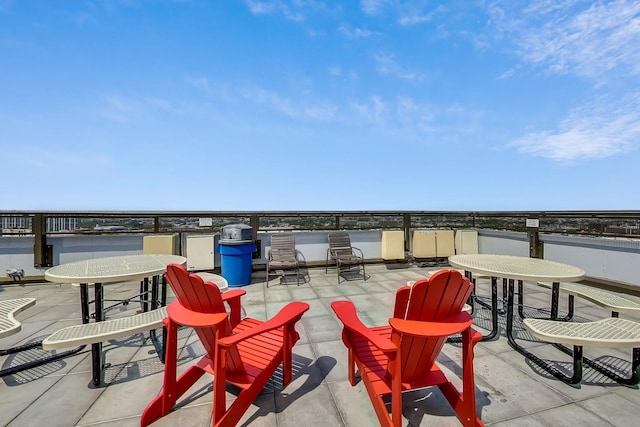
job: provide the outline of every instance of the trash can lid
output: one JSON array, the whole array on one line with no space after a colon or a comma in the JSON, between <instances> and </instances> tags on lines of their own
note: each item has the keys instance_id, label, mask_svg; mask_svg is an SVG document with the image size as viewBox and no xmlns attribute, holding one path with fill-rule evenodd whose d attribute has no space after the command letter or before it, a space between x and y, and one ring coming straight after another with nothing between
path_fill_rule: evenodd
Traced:
<instances>
[{"instance_id":1,"label":"trash can lid","mask_svg":"<svg viewBox=\"0 0 640 427\"><path fill-rule=\"evenodd\" d=\"M237 245L252 244L255 242L252 240L245 240L225 239L220 239L218 244L225 245Z\"/></svg>"},{"instance_id":2,"label":"trash can lid","mask_svg":"<svg viewBox=\"0 0 640 427\"><path fill-rule=\"evenodd\" d=\"M251 226L244 224L231 224L222 227L221 232L219 243L222 244L236 245L253 243L253 229Z\"/></svg>"},{"instance_id":3,"label":"trash can lid","mask_svg":"<svg viewBox=\"0 0 640 427\"><path fill-rule=\"evenodd\" d=\"M226 228L232 229L230 228L245 229L252 229L252 227L248 225L240 223L236 224L230 224L222 227L222 229L228 229Z\"/></svg>"}]
</instances>

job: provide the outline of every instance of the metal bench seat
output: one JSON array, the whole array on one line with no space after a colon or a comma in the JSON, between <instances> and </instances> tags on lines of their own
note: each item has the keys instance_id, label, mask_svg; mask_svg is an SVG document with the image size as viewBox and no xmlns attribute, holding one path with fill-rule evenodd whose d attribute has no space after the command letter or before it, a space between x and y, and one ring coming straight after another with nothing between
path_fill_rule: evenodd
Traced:
<instances>
[{"instance_id":1,"label":"metal bench seat","mask_svg":"<svg viewBox=\"0 0 640 427\"><path fill-rule=\"evenodd\" d=\"M165 306L160 308L138 314L131 316L113 319L101 322L94 322L66 327L55 332L43 340L42 345L43 349L49 350L72 347L82 345L106 341L110 339L120 338L132 335L162 326L162 321L168 315Z\"/></svg>"},{"instance_id":2,"label":"metal bench seat","mask_svg":"<svg viewBox=\"0 0 640 427\"><path fill-rule=\"evenodd\" d=\"M36 299L32 298L18 298L15 299L0 301L0 338L14 334L21 330L21 324L14 317L14 315L36 304Z\"/></svg>"},{"instance_id":3,"label":"metal bench seat","mask_svg":"<svg viewBox=\"0 0 640 427\"><path fill-rule=\"evenodd\" d=\"M577 296L585 299L604 308L611 310L612 316L617 317L619 312L636 313L640 313L640 304L621 295L616 293L607 291L590 286L567 282L560 282L559 290L572 296ZM541 286L551 288L553 283L547 282L537 282Z\"/></svg>"},{"instance_id":4,"label":"metal bench seat","mask_svg":"<svg viewBox=\"0 0 640 427\"><path fill-rule=\"evenodd\" d=\"M640 323L615 317L590 322L579 323L542 319L528 318L523 320L524 326L532 335L541 340L553 343L562 351L573 356L574 371L572 377L555 375L572 385L580 383L582 376L583 352L582 346L633 348L631 376L625 378L600 363L584 358L584 363L620 383L634 385L640 381ZM566 347L560 344L573 345L573 351Z\"/></svg>"},{"instance_id":5,"label":"metal bench seat","mask_svg":"<svg viewBox=\"0 0 640 427\"><path fill-rule=\"evenodd\" d=\"M640 323L620 318L607 318L595 321L583 323L566 322L543 319L528 318L523 320L524 325L533 335L542 340L557 343L595 347L618 347L629 348L640 347Z\"/></svg>"},{"instance_id":6,"label":"metal bench seat","mask_svg":"<svg viewBox=\"0 0 640 427\"><path fill-rule=\"evenodd\" d=\"M18 298L15 299L0 301L0 338L12 335L18 333L21 329L21 323L14 318L14 315L36 304L36 298ZM68 351L52 354L17 364L11 364L0 371L0 377L10 375L55 361L76 353L83 347ZM0 349L0 356L5 356L22 352L36 348L42 348L40 339L28 343L5 349Z\"/></svg>"}]
</instances>

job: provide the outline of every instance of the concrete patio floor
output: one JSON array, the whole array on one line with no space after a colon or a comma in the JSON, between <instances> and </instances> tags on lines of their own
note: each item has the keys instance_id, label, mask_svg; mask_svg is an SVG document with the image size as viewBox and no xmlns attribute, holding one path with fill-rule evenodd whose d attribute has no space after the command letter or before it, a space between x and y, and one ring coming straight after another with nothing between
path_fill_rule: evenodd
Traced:
<instances>
[{"instance_id":1,"label":"concrete patio floor","mask_svg":"<svg viewBox=\"0 0 640 427\"><path fill-rule=\"evenodd\" d=\"M433 267L423 268L408 264L389 265L367 265L368 280L350 280L337 283L335 270L325 274L324 268L306 270L305 283L297 286L294 278L288 277L285 283L275 276L267 289L264 283L264 272L254 272L253 283L244 287L243 307L248 316L263 319L271 317L290 300L308 301L310 308L297 325L301 338L294 348L293 382L284 389L273 380L244 415L241 425L265 426L374 426L378 423L363 384L351 387L347 380L347 354L340 337L341 328L329 305L333 300L347 299L353 301L366 325L385 325L392 311L395 290L409 281L425 277ZM106 357L105 386L92 387L89 348L62 360L0 379L0 426L136 426L143 410L161 388L163 368L146 334L104 343ZM571 387L543 372L510 347L503 334L497 339L476 345L475 362L478 410L484 423L493 426L627 426L633 424L640 404L640 389L617 384L586 366L580 388ZM71 285L44 283L23 285L0 285L0 299L35 297L37 304L16 316L22 324L21 332L0 340L0 347L5 348L41 339L59 328L80 323L79 290ZM404 394L404 425L459 425L458 420L436 387ZM211 419L211 384L206 375L188 392L174 411L154 424L158 426L207 426ZM570 358L551 346L532 339L516 322L516 335L540 357L554 361L559 367L571 369ZM631 352L626 350L585 348L585 354L629 373ZM180 369L184 370L204 352L192 330L182 329L179 335L183 344L179 356ZM448 376L455 377L460 371L460 352L457 344L446 344L439 360ZM525 304L537 307L550 307L550 290L528 283L525 287ZM576 299L577 318L597 319L611 314L582 299ZM29 350L18 354L0 357L0 367L6 368L47 354L41 350ZM105 292L108 299L124 298L137 291L138 283L108 285ZM479 309L475 312L477 329L485 334L489 323L489 310ZM107 314L111 317L131 314L140 308L136 302L125 306L119 305ZM478 294L489 295L489 280L478 279ZM233 389L228 389L228 399L234 399ZM563 295L560 307L566 307L566 299Z\"/></svg>"}]
</instances>

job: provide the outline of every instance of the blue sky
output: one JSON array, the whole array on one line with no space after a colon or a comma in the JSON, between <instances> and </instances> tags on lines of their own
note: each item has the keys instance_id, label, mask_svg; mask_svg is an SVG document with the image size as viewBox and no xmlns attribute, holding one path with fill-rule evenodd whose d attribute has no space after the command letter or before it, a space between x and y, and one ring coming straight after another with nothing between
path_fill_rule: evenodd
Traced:
<instances>
[{"instance_id":1,"label":"blue sky","mask_svg":"<svg viewBox=\"0 0 640 427\"><path fill-rule=\"evenodd\" d=\"M313 0L179 1L160 0L26 1L0 0L0 150L2 162L2 210L508 210L639 209L640 155L640 1L539 0L532 2L505 0L402 1L372 0L341 2Z\"/></svg>"}]
</instances>

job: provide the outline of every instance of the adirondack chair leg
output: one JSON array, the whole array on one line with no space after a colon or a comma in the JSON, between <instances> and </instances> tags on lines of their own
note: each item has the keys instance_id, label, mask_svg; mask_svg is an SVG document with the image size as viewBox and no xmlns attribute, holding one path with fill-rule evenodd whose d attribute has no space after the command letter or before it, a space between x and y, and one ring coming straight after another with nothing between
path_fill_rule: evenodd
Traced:
<instances>
[{"instance_id":1,"label":"adirondack chair leg","mask_svg":"<svg viewBox=\"0 0 640 427\"><path fill-rule=\"evenodd\" d=\"M474 345L482 339L482 335L474 330L470 329L463 332L463 367L464 371L463 378L463 400L465 412L460 415L462 419L463 424L467 423L471 426L483 425L477 417L477 408L475 399L470 399L469 396L475 397L475 378L473 362L474 358Z\"/></svg>"},{"instance_id":2,"label":"adirondack chair leg","mask_svg":"<svg viewBox=\"0 0 640 427\"><path fill-rule=\"evenodd\" d=\"M214 397L213 410L214 414L213 425L217 427L233 426L237 425L242 416L264 388L279 363L277 357L256 377L250 387L241 391L227 410L226 407L216 409L216 389L220 393L218 399L223 401L226 406L225 378L220 379L214 375ZM215 383L216 379L219 379L221 388L217 389ZM214 415L220 410L220 415Z\"/></svg>"},{"instance_id":3,"label":"adirondack chair leg","mask_svg":"<svg viewBox=\"0 0 640 427\"><path fill-rule=\"evenodd\" d=\"M368 376L361 373L361 377L367 391L367 393L370 398L375 412L381 427L397 427L391 417L382 398L382 395L378 394L375 389ZM364 367L358 363L358 369L362 372L364 371ZM398 426L401 426L401 418L399 422Z\"/></svg>"},{"instance_id":4,"label":"adirondack chair leg","mask_svg":"<svg viewBox=\"0 0 640 427\"><path fill-rule=\"evenodd\" d=\"M347 366L348 380L351 386L356 386L355 375L356 362L353 348L352 337L353 336L347 329L343 329L342 336L343 341L348 350L348 364Z\"/></svg>"},{"instance_id":5,"label":"adirondack chair leg","mask_svg":"<svg viewBox=\"0 0 640 427\"><path fill-rule=\"evenodd\" d=\"M226 411L226 381L225 368L226 350L223 348L218 348L214 363L216 364L214 369L215 373L213 383L213 408L212 410L213 424L217 425L224 416Z\"/></svg>"},{"instance_id":6,"label":"adirondack chair leg","mask_svg":"<svg viewBox=\"0 0 640 427\"><path fill-rule=\"evenodd\" d=\"M141 426L146 426L152 423L168 413L175 405L179 397L183 394L202 376L204 372L198 364L191 367L186 371L176 380L177 366L177 337L178 325L167 318L164 322L167 329L167 343L165 351L165 368L164 373L163 388L161 392L147 407L143 413L140 422Z\"/></svg>"},{"instance_id":7,"label":"adirondack chair leg","mask_svg":"<svg viewBox=\"0 0 640 427\"><path fill-rule=\"evenodd\" d=\"M167 330L167 339L165 349L165 366L162 392L145 408L140 421L141 426L147 426L168 413L175 404L176 400L176 386L177 350L177 326L167 318L163 320Z\"/></svg>"},{"instance_id":8,"label":"adirondack chair leg","mask_svg":"<svg viewBox=\"0 0 640 427\"><path fill-rule=\"evenodd\" d=\"M462 425L472 427L484 425L476 415L476 401L468 396L474 396L475 386L473 363L473 348L476 342L480 340L482 336L479 332L467 330L462 333L463 339L463 353L462 357L463 371L463 390L462 395L449 381L438 386L443 394L454 410Z\"/></svg>"},{"instance_id":9,"label":"adirondack chair leg","mask_svg":"<svg viewBox=\"0 0 640 427\"><path fill-rule=\"evenodd\" d=\"M294 343L298 340L296 338L297 332L293 325L288 325L285 329L284 333L283 354L283 360L282 364L283 374L283 387L289 384L292 378L292 349L293 345L290 343Z\"/></svg>"},{"instance_id":10,"label":"adirondack chair leg","mask_svg":"<svg viewBox=\"0 0 640 427\"><path fill-rule=\"evenodd\" d=\"M391 420L394 427L402 427L402 401L401 378L401 373L398 369L398 372L394 376L392 383L391 406Z\"/></svg>"},{"instance_id":11,"label":"adirondack chair leg","mask_svg":"<svg viewBox=\"0 0 640 427\"><path fill-rule=\"evenodd\" d=\"M348 379L351 385L355 386L356 383L355 378L355 363L353 350L350 348L348 352Z\"/></svg>"}]
</instances>

